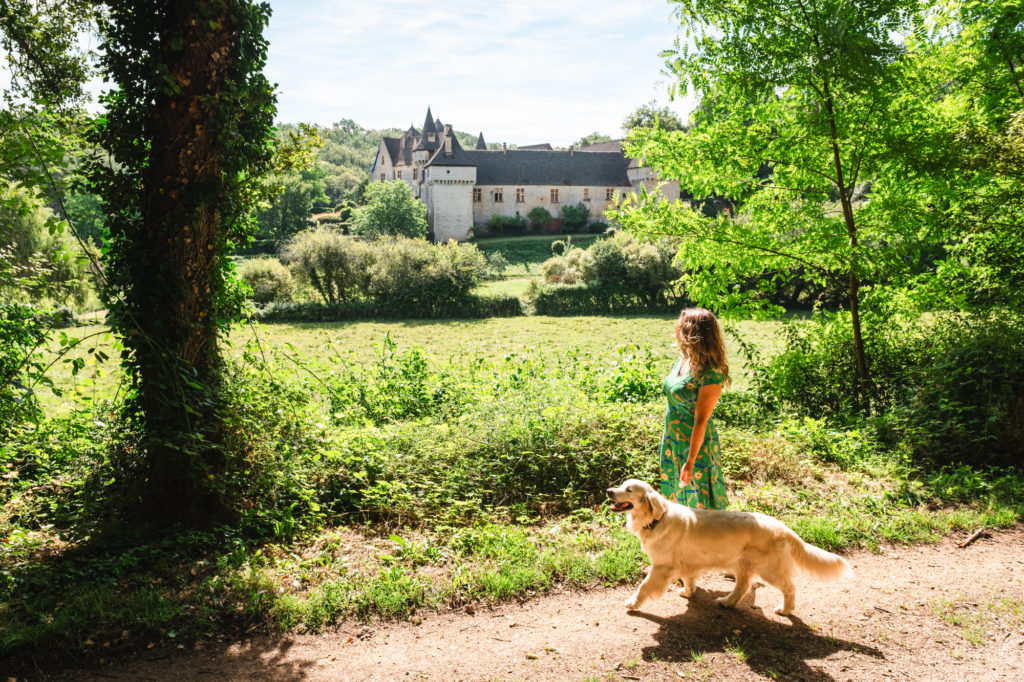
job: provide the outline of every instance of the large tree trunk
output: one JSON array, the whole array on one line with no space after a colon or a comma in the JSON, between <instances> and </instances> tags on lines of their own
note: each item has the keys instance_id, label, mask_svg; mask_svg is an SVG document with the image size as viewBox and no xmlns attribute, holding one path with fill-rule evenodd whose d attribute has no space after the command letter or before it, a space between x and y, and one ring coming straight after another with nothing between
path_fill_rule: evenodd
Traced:
<instances>
[{"instance_id":1,"label":"large tree trunk","mask_svg":"<svg viewBox=\"0 0 1024 682\"><path fill-rule=\"evenodd\" d=\"M215 489L222 466L219 373L221 362L217 344L216 299L223 238L218 204L222 167L220 136L225 132L209 109L225 93L230 61L235 57L233 29L226 21L197 21L192 3L170 3L159 56L177 87L162 90L144 121L151 141L150 164L144 175L142 218L146 239L137 239L131 264L138 300L135 309L141 339L135 344L140 405L145 415L149 468L145 499L147 509L155 518L193 522L221 514Z\"/></svg>"}]
</instances>

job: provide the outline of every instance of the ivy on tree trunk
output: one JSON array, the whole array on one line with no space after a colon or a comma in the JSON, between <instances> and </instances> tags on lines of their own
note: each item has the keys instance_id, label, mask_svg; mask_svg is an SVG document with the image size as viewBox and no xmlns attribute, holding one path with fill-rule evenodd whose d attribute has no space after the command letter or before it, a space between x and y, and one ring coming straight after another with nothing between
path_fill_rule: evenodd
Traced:
<instances>
[{"instance_id":1,"label":"ivy on tree trunk","mask_svg":"<svg viewBox=\"0 0 1024 682\"><path fill-rule=\"evenodd\" d=\"M222 362L217 338L233 314L235 295L227 251L246 238L260 177L273 158L274 92L262 74L267 45L262 33L269 16L269 6L244 0L210 0L195 2L111 1L101 19L101 67L116 87L101 98L107 109L93 130L93 140L103 153L92 160L88 174L110 217L105 256L109 321L124 339L123 363L131 381L130 403L142 433L138 466L144 510L155 520L195 522L225 515L220 476L225 468L219 382Z\"/></svg>"}]
</instances>

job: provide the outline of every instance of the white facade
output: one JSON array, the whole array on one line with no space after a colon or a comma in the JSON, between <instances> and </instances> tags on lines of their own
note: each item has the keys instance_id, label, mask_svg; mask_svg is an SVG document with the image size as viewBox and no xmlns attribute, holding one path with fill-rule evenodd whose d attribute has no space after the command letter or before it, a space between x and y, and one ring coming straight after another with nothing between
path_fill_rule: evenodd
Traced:
<instances>
[{"instance_id":1,"label":"white facade","mask_svg":"<svg viewBox=\"0 0 1024 682\"><path fill-rule=\"evenodd\" d=\"M606 221L604 213L626 194L645 186L649 193L659 189L665 200L674 201L680 197L678 183L659 184L656 174L623 155L620 144L607 142L585 151L557 151L546 145L528 149L486 150L481 133L475 151L461 148L450 125L439 126L428 109L422 132L411 127L399 138L382 138L375 161L370 171L370 182L403 180L427 206L427 219L436 241L463 241L472 237L474 226L486 224L493 215L526 217L534 207L543 207L556 219L561 219L562 207L582 204L590 208L590 221Z\"/></svg>"}]
</instances>

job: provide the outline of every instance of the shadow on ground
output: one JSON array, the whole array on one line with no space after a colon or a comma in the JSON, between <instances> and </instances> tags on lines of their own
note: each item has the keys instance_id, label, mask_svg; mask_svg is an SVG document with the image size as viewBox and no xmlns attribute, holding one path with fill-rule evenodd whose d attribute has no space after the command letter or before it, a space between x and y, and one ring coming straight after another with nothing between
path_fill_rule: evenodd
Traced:
<instances>
[{"instance_id":1,"label":"shadow on ground","mask_svg":"<svg viewBox=\"0 0 1024 682\"><path fill-rule=\"evenodd\" d=\"M729 654L761 676L808 680L834 680L831 676L813 667L808 661L821 659L840 651L853 652L879 659L885 658L882 652L871 646L821 635L796 616L788 616L789 624L770 619L755 605L756 585L734 609L721 608L715 600L727 593L700 589L689 599L685 612L667 618L640 611L629 612L631 616L646 619L661 626L654 636L658 643L643 649L644 660L693 663L699 661L704 654L719 652ZM663 598L681 598L673 593Z\"/></svg>"}]
</instances>

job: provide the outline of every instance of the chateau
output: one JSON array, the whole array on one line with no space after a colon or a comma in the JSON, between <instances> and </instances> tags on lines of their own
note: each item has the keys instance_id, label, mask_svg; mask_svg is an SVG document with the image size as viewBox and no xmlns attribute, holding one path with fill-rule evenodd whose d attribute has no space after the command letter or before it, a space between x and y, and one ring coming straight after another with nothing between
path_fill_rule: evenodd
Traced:
<instances>
[{"instance_id":1,"label":"chateau","mask_svg":"<svg viewBox=\"0 0 1024 682\"><path fill-rule=\"evenodd\" d=\"M592 219L601 220L606 209L614 205L625 193L638 191L643 186L651 193L659 188L659 180L651 169L624 155L620 141L607 142L567 151L555 151L547 144L488 151L481 132L474 149L464 149L455 137L452 126L434 118L429 107L421 131L412 126L398 138L383 137L370 172L370 182L401 180L407 183L427 207L427 219L436 241L465 240L473 236L473 226L486 223L493 215L525 217L536 206L544 207L558 220L561 216L561 206L582 204L589 207ZM661 184L660 194L672 202L679 198L678 182Z\"/></svg>"}]
</instances>

